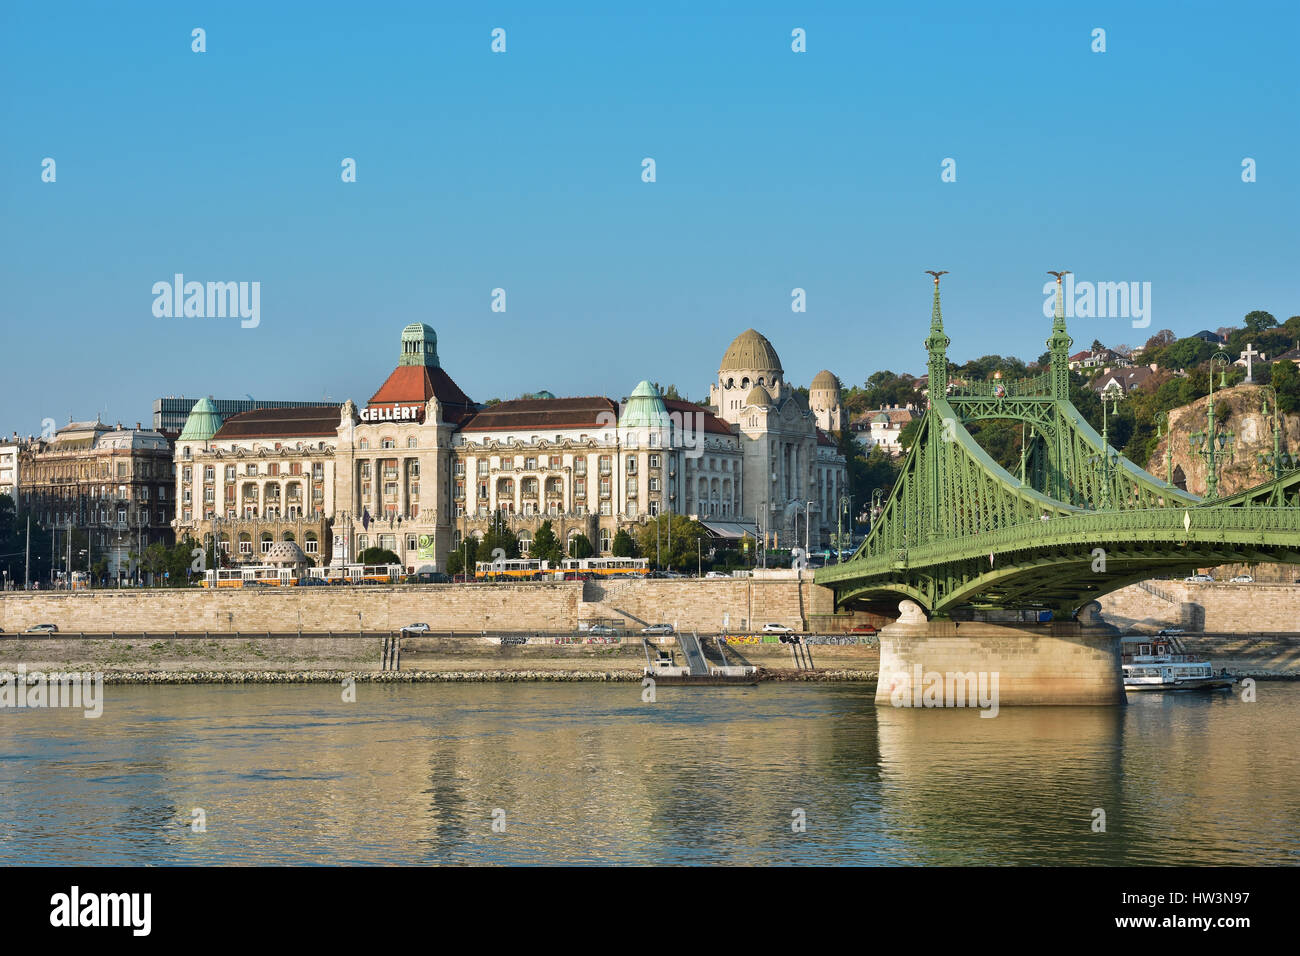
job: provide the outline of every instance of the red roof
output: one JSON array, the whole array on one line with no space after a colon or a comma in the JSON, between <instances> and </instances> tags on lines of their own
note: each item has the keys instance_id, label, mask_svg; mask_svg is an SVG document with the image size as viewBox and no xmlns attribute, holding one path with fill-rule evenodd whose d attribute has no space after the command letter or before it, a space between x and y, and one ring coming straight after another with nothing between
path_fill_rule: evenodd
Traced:
<instances>
[{"instance_id":1,"label":"red roof","mask_svg":"<svg viewBox=\"0 0 1300 956\"><path fill-rule=\"evenodd\" d=\"M278 409L259 409L242 412L227 418L213 436L213 441L256 438L277 439L308 437L336 437L340 419L339 407L332 406L306 406Z\"/></svg>"},{"instance_id":2,"label":"red roof","mask_svg":"<svg viewBox=\"0 0 1300 956\"><path fill-rule=\"evenodd\" d=\"M526 399L501 402L478 411L462 425L462 431L481 431L541 428L576 428L592 426L613 426L617 421L618 410L615 403L604 397L576 397L578 398Z\"/></svg>"},{"instance_id":3,"label":"red roof","mask_svg":"<svg viewBox=\"0 0 1300 956\"><path fill-rule=\"evenodd\" d=\"M670 413L675 412L693 415L701 412L704 416L704 430L711 433L731 435L733 433L729 424L721 419L708 409L690 402L681 400L663 399L665 407Z\"/></svg>"},{"instance_id":4,"label":"red roof","mask_svg":"<svg viewBox=\"0 0 1300 956\"><path fill-rule=\"evenodd\" d=\"M450 423L459 423L470 417L476 409L476 405L456 384L444 370L439 367L415 366L397 366L369 401L367 407L425 403L432 397L436 397L442 406L443 419Z\"/></svg>"}]
</instances>

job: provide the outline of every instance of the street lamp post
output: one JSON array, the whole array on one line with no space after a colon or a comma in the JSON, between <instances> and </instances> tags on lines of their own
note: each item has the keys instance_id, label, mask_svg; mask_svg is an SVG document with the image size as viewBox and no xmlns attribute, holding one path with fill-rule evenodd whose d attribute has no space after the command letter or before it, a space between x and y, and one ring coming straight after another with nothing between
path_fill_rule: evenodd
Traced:
<instances>
[{"instance_id":1,"label":"street lamp post","mask_svg":"<svg viewBox=\"0 0 1300 956\"><path fill-rule=\"evenodd\" d=\"M1297 455L1290 454L1283 448L1284 434L1284 427L1279 408L1276 390L1271 386L1262 387L1273 394L1273 406L1270 424L1272 429L1273 445L1272 451L1257 453L1260 464L1270 468L1274 479L1279 478L1284 470L1300 465ZM1263 412L1266 417L1270 415L1267 397L1263 404Z\"/></svg>"},{"instance_id":2,"label":"street lamp post","mask_svg":"<svg viewBox=\"0 0 1300 956\"><path fill-rule=\"evenodd\" d=\"M1207 408L1207 426L1205 431L1193 433L1188 440L1193 452L1201 457L1207 463L1207 476L1206 480L1207 498L1212 499L1218 497L1218 469L1220 459L1226 455L1231 462L1235 434L1231 431L1216 431L1214 399L1214 365L1222 365L1220 388L1226 387L1226 368L1231 362L1226 352L1220 350L1210 358L1209 397Z\"/></svg>"}]
</instances>

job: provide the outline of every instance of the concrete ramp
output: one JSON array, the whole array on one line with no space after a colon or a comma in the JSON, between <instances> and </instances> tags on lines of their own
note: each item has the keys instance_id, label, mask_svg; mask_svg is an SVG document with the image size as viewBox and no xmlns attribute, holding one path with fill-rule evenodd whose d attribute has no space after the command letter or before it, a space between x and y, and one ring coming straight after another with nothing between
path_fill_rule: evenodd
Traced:
<instances>
[{"instance_id":1,"label":"concrete ramp","mask_svg":"<svg viewBox=\"0 0 1300 956\"><path fill-rule=\"evenodd\" d=\"M679 633L677 639L690 670L692 676L707 676L710 672L709 664L703 652L701 644L695 632Z\"/></svg>"}]
</instances>

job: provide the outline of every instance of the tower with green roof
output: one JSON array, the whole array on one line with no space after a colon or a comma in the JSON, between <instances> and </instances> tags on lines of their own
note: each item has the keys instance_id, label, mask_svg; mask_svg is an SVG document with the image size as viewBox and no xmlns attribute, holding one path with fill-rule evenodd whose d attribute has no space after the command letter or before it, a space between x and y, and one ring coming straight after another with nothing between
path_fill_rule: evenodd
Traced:
<instances>
[{"instance_id":1,"label":"tower with green roof","mask_svg":"<svg viewBox=\"0 0 1300 956\"><path fill-rule=\"evenodd\" d=\"M441 366L437 352L437 334L428 324L418 323L411 323L404 328L401 337L401 353L398 366L424 366L434 368Z\"/></svg>"},{"instance_id":2,"label":"tower with green roof","mask_svg":"<svg viewBox=\"0 0 1300 956\"><path fill-rule=\"evenodd\" d=\"M211 400L205 397L199 400L192 408L177 442L197 442L204 443L210 441L223 423L223 419Z\"/></svg>"}]
</instances>

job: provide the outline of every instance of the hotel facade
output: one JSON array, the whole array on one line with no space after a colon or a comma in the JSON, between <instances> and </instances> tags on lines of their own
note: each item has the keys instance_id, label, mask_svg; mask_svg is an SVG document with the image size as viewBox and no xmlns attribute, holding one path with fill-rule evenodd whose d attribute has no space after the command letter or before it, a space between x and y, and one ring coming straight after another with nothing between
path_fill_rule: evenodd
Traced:
<instances>
[{"instance_id":1,"label":"hotel facade","mask_svg":"<svg viewBox=\"0 0 1300 956\"><path fill-rule=\"evenodd\" d=\"M255 410L224 418L206 398L195 405L176 444L176 535L207 541L214 536L229 561L256 563L276 542L294 541L315 564L352 564L370 546L391 550L412 571L440 570L468 535L481 538L497 513L510 524L525 554L539 525L547 519L562 542L584 535L598 554L609 554L615 534L666 512L692 516L724 540L764 530L776 546L823 545L834 528L835 504L847 485L845 463L804 398L779 382L752 404L731 405L731 391L713 409L663 398L651 383L642 381L622 404L602 396L524 399L481 406L467 396L441 366L434 329L417 322L402 330L398 365L366 404ZM750 329L731 344L718 383L737 378L730 365L757 355L780 376L779 361L767 340Z\"/></svg>"}]
</instances>

